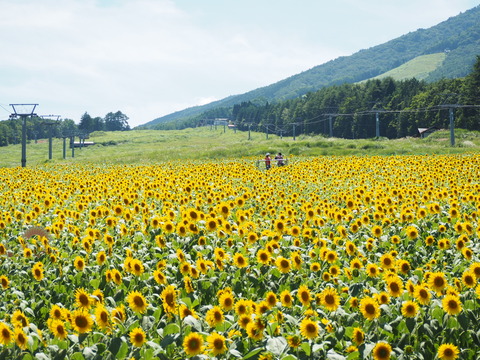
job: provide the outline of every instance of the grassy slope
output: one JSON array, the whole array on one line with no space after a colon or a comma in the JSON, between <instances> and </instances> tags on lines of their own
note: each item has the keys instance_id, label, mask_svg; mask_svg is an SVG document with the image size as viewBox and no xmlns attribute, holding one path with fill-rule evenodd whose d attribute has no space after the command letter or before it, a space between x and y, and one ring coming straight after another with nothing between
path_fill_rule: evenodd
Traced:
<instances>
[{"instance_id":1,"label":"grassy slope","mask_svg":"<svg viewBox=\"0 0 480 360\"><path fill-rule=\"evenodd\" d=\"M112 132L93 134L89 140L94 141L96 145L81 149L75 149L75 155L73 159L71 149L67 149L67 158L63 160L63 143L61 139L53 139L53 159L48 161L48 142L44 140L27 145L27 166L30 167L44 163L75 163L80 162L130 164L153 163L176 160L228 159L237 158L261 159L266 152L276 153L280 151L288 156L353 155L433 154L480 152L480 133L456 130L456 147L450 147L449 131L440 131L425 139L411 138L393 140L381 139L351 140L331 138L302 136L294 140L290 137L281 138L271 134L267 140L265 134L252 132L250 141L247 133L228 129L224 133L223 126L213 130L208 127L176 131L141 130L126 132ZM2 154L0 161L0 167L13 167L20 166L21 152L20 144L1 148Z\"/></svg>"},{"instance_id":2,"label":"grassy slope","mask_svg":"<svg viewBox=\"0 0 480 360\"><path fill-rule=\"evenodd\" d=\"M413 78L417 78L418 80L422 80L427 78L429 74L441 66L446 57L446 53L437 53L417 57L396 68L377 76L371 79L381 79L387 77L391 77L396 80L401 80Z\"/></svg>"}]
</instances>

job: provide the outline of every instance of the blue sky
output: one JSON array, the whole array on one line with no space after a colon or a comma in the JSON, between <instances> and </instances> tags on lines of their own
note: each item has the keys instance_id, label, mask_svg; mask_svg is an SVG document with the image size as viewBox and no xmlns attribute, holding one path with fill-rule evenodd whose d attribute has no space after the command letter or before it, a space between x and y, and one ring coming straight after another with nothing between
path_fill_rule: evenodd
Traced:
<instances>
[{"instance_id":1,"label":"blue sky","mask_svg":"<svg viewBox=\"0 0 480 360\"><path fill-rule=\"evenodd\" d=\"M427 28L478 5L478 0L201 0L0 0L0 119L6 119L11 111L9 103L38 103L37 114L57 114L78 122L83 113L103 117L109 112L121 111L126 114L132 127L179 110L242 93L273 83L341 56L346 56L421 28Z\"/></svg>"}]
</instances>

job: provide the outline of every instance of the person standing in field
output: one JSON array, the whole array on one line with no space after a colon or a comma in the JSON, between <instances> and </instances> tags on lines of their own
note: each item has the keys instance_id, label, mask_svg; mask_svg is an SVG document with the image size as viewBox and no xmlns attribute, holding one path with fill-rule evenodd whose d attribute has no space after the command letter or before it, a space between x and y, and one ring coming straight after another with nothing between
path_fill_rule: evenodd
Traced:
<instances>
[{"instance_id":1,"label":"person standing in field","mask_svg":"<svg viewBox=\"0 0 480 360\"><path fill-rule=\"evenodd\" d=\"M283 166L284 164L284 162L282 153L279 152L275 157L275 159L277 162L277 166Z\"/></svg>"},{"instance_id":2,"label":"person standing in field","mask_svg":"<svg viewBox=\"0 0 480 360\"><path fill-rule=\"evenodd\" d=\"M266 170L269 170L271 167L271 160L270 153L267 153L264 160L265 162Z\"/></svg>"}]
</instances>

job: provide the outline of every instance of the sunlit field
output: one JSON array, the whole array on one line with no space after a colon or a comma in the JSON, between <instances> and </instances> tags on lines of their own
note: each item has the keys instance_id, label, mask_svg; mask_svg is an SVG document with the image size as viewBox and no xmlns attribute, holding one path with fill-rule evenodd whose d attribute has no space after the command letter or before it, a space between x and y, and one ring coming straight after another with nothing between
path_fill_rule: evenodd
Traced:
<instances>
[{"instance_id":1,"label":"sunlit field","mask_svg":"<svg viewBox=\"0 0 480 360\"><path fill-rule=\"evenodd\" d=\"M201 161L174 161L153 165L48 164L30 168L0 168L0 359L284 359L377 359L480 359L480 262L479 255L480 155L458 155L405 156L291 157L288 166L259 170L251 160Z\"/></svg>"}]
</instances>

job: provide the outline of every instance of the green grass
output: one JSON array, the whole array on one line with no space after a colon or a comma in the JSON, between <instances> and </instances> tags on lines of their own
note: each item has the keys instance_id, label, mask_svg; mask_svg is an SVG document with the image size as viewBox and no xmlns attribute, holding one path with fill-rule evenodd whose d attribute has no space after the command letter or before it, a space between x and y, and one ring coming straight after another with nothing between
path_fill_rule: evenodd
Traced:
<instances>
[{"instance_id":1,"label":"green grass","mask_svg":"<svg viewBox=\"0 0 480 360\"><path fill-rule=\"evenodd\" d=\"M181 160L189 161L207 159L214 159L218 160L238 158L261 159L266 152L275 153L280 151L287 156L358 155L389 155L452 154L478 152L480 148L480 133L456 129L455 147L450 146L450 131L439 131L424 139L416 138L407 138L392 140L383 138L354 140L331 138L320 136L297 136L295 140L291 137L280 137L270 134L267 140L265 133L252 132L250 140L247 133L228 129L224 132L221 126L215 130L206 127L173 131L137 130L125 132L104 132L91 134L89 141L94 141L96 145L80 149L76 147L73 159L67 141L67 157L63 160L63 139L53 139L53 159L48 161L48 140L44 139L27 144L27 167L50 163L101 163L128 164L153 163ZM21 165L21 146L17 144L1 148L0 167L16 167Z\"/></svg>"},{"instance_id":2,"label":"green grass","mask_svg":"<svg viewBox=\"0 0 480 360\"><path fill-rule=\"evenodd\" d=\"M420 56L413 59L405 63L398 67L387 72L377 76L371 79L380 79L388 77L391 77L396 80L401 80L413 78L420 80L426 79L428 75L442 64L447 54L443 53L438 53Z\"/></svg>"}]
</instances>

